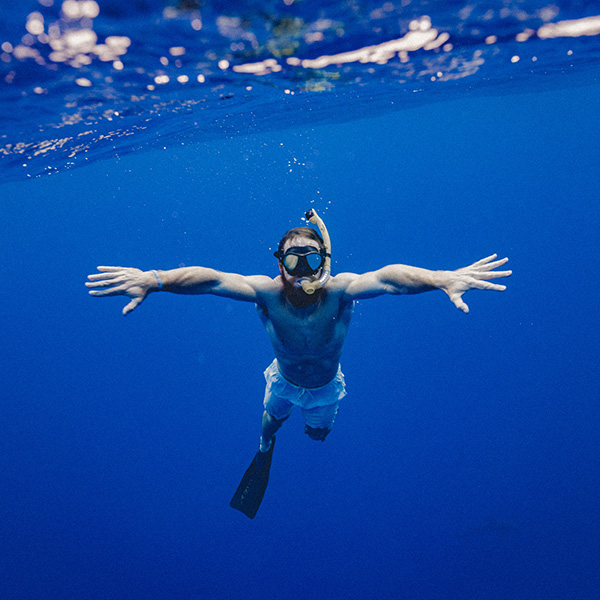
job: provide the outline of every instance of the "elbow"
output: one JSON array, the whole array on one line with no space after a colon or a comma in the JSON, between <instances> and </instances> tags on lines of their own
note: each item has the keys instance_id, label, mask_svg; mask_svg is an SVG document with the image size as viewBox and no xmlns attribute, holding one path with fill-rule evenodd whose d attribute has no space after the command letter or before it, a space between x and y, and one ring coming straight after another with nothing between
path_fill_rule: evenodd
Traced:
<instances>
[{"instance_id":1,"label":"elbow","mask_svg":"<svg viewBox=\"0 0 600 600\"><path fill-rule=\"evenodd\" d=\"M384 289L386 294L395 295L404 295L409 293L408 287L395 284L386 284Z\"/></svg>"}]
</instances>

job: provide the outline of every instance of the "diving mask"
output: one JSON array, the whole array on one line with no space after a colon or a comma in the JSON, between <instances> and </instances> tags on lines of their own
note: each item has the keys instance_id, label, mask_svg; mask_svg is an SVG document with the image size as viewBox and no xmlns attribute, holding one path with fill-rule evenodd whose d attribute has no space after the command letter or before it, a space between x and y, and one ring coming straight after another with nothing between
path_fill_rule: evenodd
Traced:
<instances>
[{"instance_id":1,"label":"diving mask","mask_svg":"<svg viewBox=\"0 0 600 600\"><path fill-rule=\"evenodd\" d=\"M325 260L323 253L317 248L313 246L291 246L282 256L278 251L275 256L279 258L288 274L295 277L301 277L313 275L318 272L323 265Z\"/></svg>"}]
</instances>

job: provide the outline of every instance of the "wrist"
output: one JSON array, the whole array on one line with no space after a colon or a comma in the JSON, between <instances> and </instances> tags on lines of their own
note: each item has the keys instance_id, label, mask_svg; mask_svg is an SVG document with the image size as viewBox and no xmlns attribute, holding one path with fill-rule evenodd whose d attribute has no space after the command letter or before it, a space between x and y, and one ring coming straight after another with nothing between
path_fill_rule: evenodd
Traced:
<instances>
[{"instance_id":1,"label":"wrist","mask_svg":"<svg viewBox=\"0 0 600 600\"><path fill-rule=\"evenodd\" d=\"M151 270L147 272L149 288L149 291L154 292L159 291L163 289L163 281L162 276L159 271L155 270Z\"/></svg>"},{"instance_id":2,"label":"wrist","mask_svg":"<svg viewBox=\"0 0 600 600\"><path fill-rule=\"evenodd\" d=\"M452 271L439 270L435 272L435 287L439 289L446 289L449 285L453 277Z\"/></svg>"}]
</instances>

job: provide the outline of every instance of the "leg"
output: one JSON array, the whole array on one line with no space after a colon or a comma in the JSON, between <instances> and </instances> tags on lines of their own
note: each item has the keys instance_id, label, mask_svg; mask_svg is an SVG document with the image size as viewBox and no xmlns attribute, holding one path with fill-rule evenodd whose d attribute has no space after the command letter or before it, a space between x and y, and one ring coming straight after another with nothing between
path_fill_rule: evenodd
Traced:
<instances>
[{"instance_id":1,"label":"leg","mask_svg":"<svg viewBox=\"0 0 600 600\"><path fill-rule=\"evenodd\" d=\"M260 452L267 452L270 448L275 434L289 416L289 415L281 419L276 419L273 417L265 410L262 419L262 427L260 443Z\"/></svg>"},{"instance_id":2,"label":"leg","mask_svg":"<svg viewBox=\"0 0 600 600\"><path fill-rule=\"evenodd\" d=\"M264 453L270 450L274 436L285 420L289 417L294 406L290 400L296 395L297 391L284 379L279 370L278 365L275 359L272 364L265 370L266 387L264 401L264 411L262 419L262 424L259 450Z\"/></svg>"},{"instance_id":3,"label":"leg","mask_svg":"<svg viewBox=\"0 0 600 600\"><path fill-rule=\"evenodd\" d=\"M309 435L311 439L324 442L327 436L330 432L332 428L314 428L308 425L305 425L304 432Z\"/></svg>"},{"instance_id":4,"label":"leg","mask_svg":"<svg viewBox=\"0 0 600 600\"><path fill-rule=\"evenodd\" d=\"M313 409L301 409L305 420L305 426L304 431L312 439L318 441L324 441L331 430L339 408L339 403L333 405L311 408Z\"/></svg>"}]
</instances>

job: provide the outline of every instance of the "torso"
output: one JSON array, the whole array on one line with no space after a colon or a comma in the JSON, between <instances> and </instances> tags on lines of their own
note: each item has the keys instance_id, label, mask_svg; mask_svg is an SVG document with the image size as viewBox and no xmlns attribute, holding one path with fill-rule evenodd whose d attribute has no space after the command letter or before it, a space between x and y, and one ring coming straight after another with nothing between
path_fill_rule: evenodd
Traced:
<instances>
[{"instance_id":1,"label":"torso","mask_svg":"<svg viewBox=\"0 0 600 600\"><path fill-rule=\"evenodd\" d=\"M344 295L342 287L332 277L323 290L317 292L318 296L315 302L308 306L300 307L294 306L286 296L280 277L273 280L273 288L261 297L262 302L257 304L258 313L268 334L281 370L285 378L297 385L304 387L318 387L326 384L334 378L336 374L353 311L353 302L343 300Z\"/></svg>"}]
</instances>

